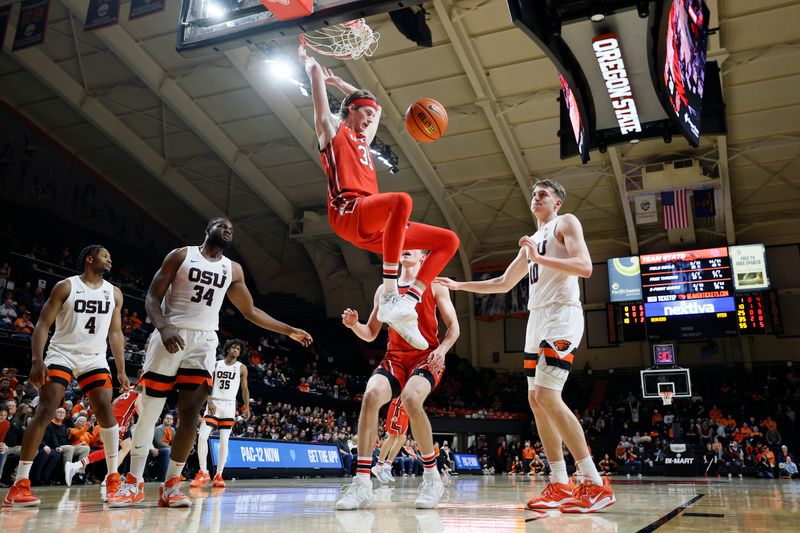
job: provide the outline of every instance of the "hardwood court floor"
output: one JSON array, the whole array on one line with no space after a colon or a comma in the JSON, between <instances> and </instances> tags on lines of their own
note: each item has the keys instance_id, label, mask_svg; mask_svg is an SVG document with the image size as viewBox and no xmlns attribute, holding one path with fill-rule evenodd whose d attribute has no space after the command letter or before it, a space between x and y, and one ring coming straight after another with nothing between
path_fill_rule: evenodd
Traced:
<instances>
[{"instance_id":1,"label":"hardwood court floor","mask_svg":"<svg viewBox=\"0 0 800 533\"><path fill-rule=\"evenodd\" d=\"M437 510L414 510L413 503L420 478L399 479L393 486L376 489L376 503L368 510L337 512L333 508L340 486L350 481L339 479L280 479L231 481L226 489L192 489L193 505L191 509L165 509L156 507L157 483L147 485L147 499L136 508L104 510L98 486L40 488L35 492L43 501L41 508L32 510L3 508L0 514L1 533L98 532L227 532L284 531L295 533L321 533L466 532L487 533L521 531L620 533L639 532L712 531L716 533L745 531L749 533L766 532L800 531L800 480L717 479L611 478L618 502L604 512L586 515L566 515L528 511L523 508L524 502L539 493L545 484L543 478L520 478L500 476L457 476L452 479Z\"/></svg>"}]
</instances>

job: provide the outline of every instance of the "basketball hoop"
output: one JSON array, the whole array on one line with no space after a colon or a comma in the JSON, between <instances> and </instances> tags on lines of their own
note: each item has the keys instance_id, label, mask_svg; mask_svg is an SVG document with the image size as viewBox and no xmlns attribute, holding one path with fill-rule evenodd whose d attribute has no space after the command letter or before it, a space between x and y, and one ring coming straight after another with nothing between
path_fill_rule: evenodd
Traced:
<instances>
[{"instance_id":1,"label":"basketball hoop","mask_svg":"<svg viewBox=\"0 0 800 533\"><path fill-rule=\"evenodd\" d=\"M341 59L349 59L356 60L364 56L370 56L376 51L380 34L372 31L363 18L310 31L300 35L300 42L320 54Z\"/></svg>"},{"instance_id":2,"label":"basketball hoop","mask_svg":"<svg viewBox=\"0 0 800 533\"><path fill-rule=\"evenodd\" d=\"M660 392L658 393L661 397L664 406L665 405L670 405L672 404L673 396L673 392L671 391L666 390L662 391L658 391Z\"/></svg>"}]
</instances>

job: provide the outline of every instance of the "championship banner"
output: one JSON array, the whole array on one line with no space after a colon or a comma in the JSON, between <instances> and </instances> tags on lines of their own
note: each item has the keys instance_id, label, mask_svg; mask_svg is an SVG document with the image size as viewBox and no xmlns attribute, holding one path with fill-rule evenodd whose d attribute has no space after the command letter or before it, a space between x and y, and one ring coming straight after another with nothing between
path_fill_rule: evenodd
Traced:
<instances>
[{"instance_id":1,"label":"championship banner","mask_svg":"<svg viewBox=\"0 0 800 533\"><path fill-rule=\"evenodd\" d=\"M716 213L714 195L714 189L701 189L699 190L694 190L693 195L695 207L695 216L701 218L707 218L714 217Z\"/></svg>"},{"instance_id":2,"label":"championship banner","mask_svg":"<svg viewBox=\"0 0 800 533\"><path fill-rule=\"evenodd\" d=\"M7 24L11 9L11 6L4 6L0 8L0 48L2 48L2 43L4 43Z\"/></svg>"},{"instance_id":3,"label":"championship banner","mask_svg":"<svg viewBox=\"0 0 800 533\"><path fill-rule=\"evenodd\" d=\"M97 29L117 23L119 18L120 4L120 0L90 0L84 27L84 31L88 31Z\"/></svg>"},{"instance_id":4,"label":"championship banner","mask_svg":"<svg viewBox=\"0 0 800 533\"><path fill-rule=\"evenodd\" d=\"M636 224L645 224L659 221L658 220L656 205L656 198L655 194L647 194L645 195L639 195L634 198L635 208Z\"/></svg>"},{"instance_id":5,"label":"championship banner","mask_svg":"<svg viewBox=\"0 0 800 533\"><path fill-rule=\"evenodd\" d=\"M165 7L165 0L131 0L129 16L129 20L133 20L144 16L163 11Z\"/></svg>"},{"instance_id":6,"label":"championship banner","mask_svg":"<svg viewBox=\"0 0 800 533\"><path fill-rule=\"evenodd\" d=\"M19 15L13 47L13 52L40 44L44 41L49 7L49 0L26 0L21 3L21 7Z\"/></svg>"},{"instance_id":7,"label":"championship banner","mask_svg":"<svg viewBox=\"0 0 800 533\"><path fill-rule=\"evenodd\" d=\"M749 291L765 289L769 288L770 284L766 264L765 248L763 244L755 244L751 245L747 245L729 246L729 252L734 280L734 286L736 290Z\"/></svg>"}]
</instances>

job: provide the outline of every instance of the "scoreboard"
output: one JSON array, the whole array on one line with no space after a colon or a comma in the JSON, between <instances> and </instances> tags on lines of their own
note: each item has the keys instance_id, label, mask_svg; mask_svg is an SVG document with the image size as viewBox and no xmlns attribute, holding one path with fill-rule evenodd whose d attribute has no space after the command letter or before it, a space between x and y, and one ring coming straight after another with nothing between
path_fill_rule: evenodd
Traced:
<instances>
[{"instance_id":1,"label":"scoreboard","mask_svg":"<svg viewBox=\"0 0 800 533\"><path fill-rule=\"evenodd\" d=\"M738 331L737 310L733 295L733 279L727 246L698 250L644 255L640 256L642 291L649 340L673 339L686 340L697 340L721 336L736 335Z\"/></svg>"},{"instance_id":2,"label":"scoreboard","mask_svg":"<svg viewBox=\"0 0 800 533\"><path fill-rule=\"evenodd\" d=\"M748 293L736 295L738 325L741 335L749 335L764 334L766 331L766 322L761 293Z\"/></svg>"}]
</instances>

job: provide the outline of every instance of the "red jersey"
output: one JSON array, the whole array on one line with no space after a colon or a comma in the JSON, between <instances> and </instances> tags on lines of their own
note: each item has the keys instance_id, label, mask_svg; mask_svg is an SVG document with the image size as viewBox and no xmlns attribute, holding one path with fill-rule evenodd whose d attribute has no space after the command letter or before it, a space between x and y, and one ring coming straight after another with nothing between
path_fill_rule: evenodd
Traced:
<instances>
[{"instance_id":1,"label":"red jersey","mask_svg":"<svg viewBox=\"0 0 800 533\"><path fill-rule=\"evenodd\" d=\"M138 396L137 392L131 390L124 393L115 399L112 404L113 412L115 419L120 427L121 431L125 431L135 411L135 402Z\"/></svg>"},{"instance_id":2,"label":"red jersey","mask_svg":"<svg viewBox=\"0 0 800 533\"><path fill-rule=\"evenodd\" d=\"M405 436L408 431L409 425L409 421L408 416L399 397L393 399L388 409L385 427L386 432L395 436Z\"/></svg>"},{"instance_id":3,"label":"red jersey","mask_svg":"<svg viewBox=\"0 0 800 533\"><path fill-rule=\"evenodd\" d=\"M387 352L423 352L428 353L433 350L439 345L438 332L438 321L436 311L436 303L432 288L430 288L423 293L422 301L416 307L418 315L418 321L419 331L429 344L429 349L422 351L416 350L391 328L389 330L389 338L387 348ZM408 290L408 286L399 286L398 289L401 294L405 294Z\"/></svg>"},{"instance_id":4,"label":"red jersey","mask_svg":"<svg viewBox=\"0 0 800 533\"><path fill-rule=\"evenodd\" d=\"M369 145L365 136L357 133L342 123L333 139L320 153L323 169L327 177L329 206L334 209L339 209L343 199L359 196L368 196L378 193L377 177Z\"/></svg>"}]
</instances>

